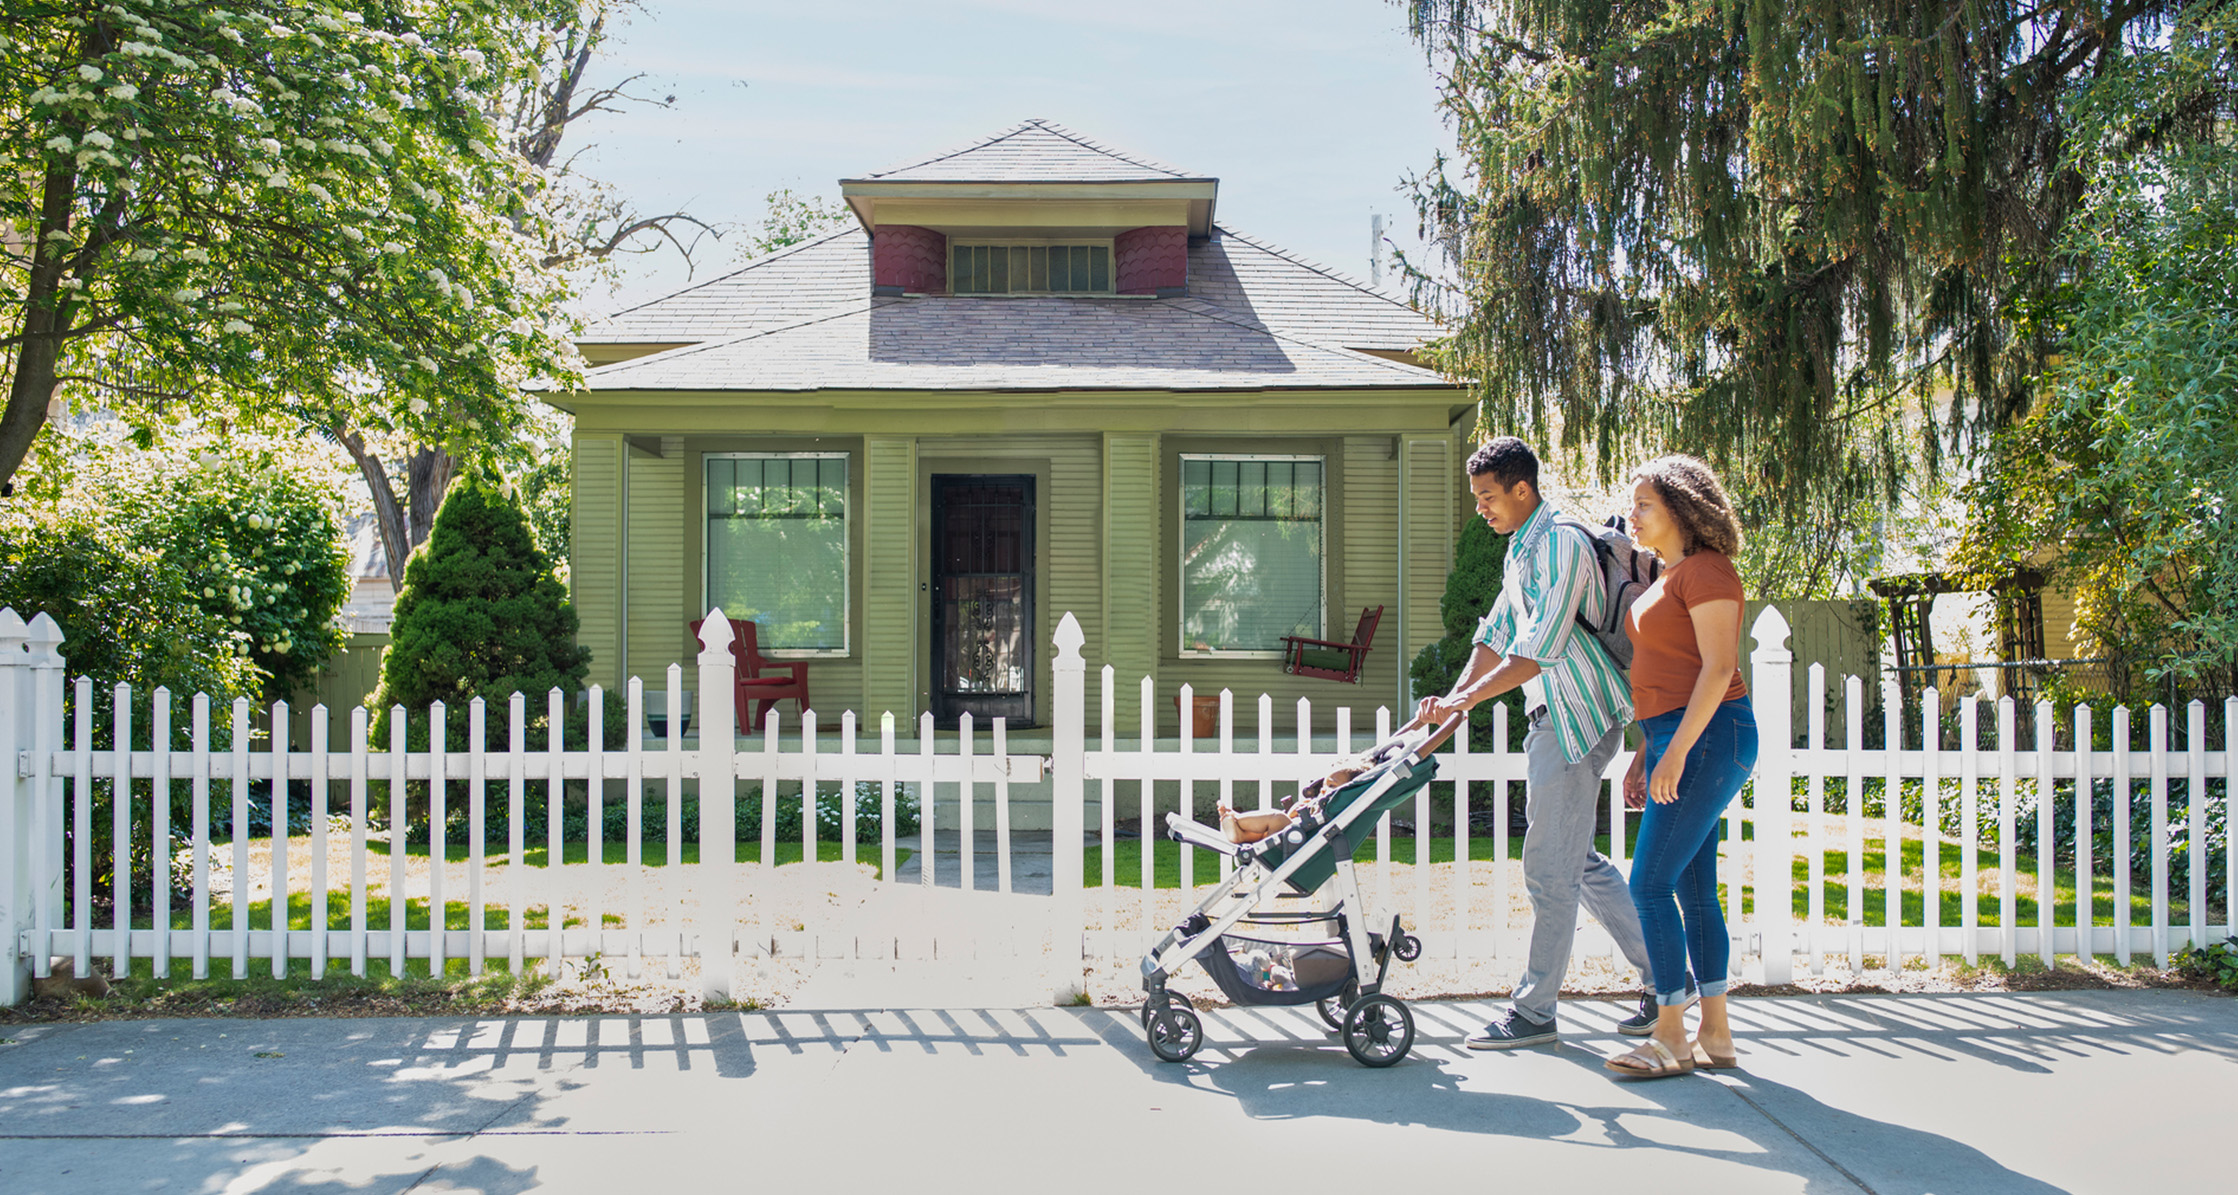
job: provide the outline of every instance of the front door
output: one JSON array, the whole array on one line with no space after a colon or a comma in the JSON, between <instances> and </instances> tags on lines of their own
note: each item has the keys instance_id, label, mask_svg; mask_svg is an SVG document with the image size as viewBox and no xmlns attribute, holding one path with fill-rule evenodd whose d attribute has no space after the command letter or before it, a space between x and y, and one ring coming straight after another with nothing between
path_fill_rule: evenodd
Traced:
<instances>
[{"instance_id":1,"label":"front door","mask_svg":"<svg viewBox=\"0 0 2238 1195\"><path fill-rule=\"evenodd\" d=\"M934 475L931 479L932 544L933 712L939 723L948 724L967 711L979 721L1004 716L1013 728L1033 724L1034 477L1030 475Z\"/></svg>"}]
</instances>

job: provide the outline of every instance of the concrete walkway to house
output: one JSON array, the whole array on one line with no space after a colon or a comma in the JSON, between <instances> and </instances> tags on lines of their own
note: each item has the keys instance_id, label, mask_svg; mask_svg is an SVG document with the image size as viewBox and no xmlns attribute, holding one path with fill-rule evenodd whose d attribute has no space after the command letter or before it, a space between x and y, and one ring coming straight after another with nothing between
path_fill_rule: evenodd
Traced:
<instances>
[{"instance_id":1,"label":"concrete walkway to house","mask_svg":"<svg viewBox=\"0 0 2238 1195\"><path fill-rule=\"evenodd\" d=\"M1158 1064L1145 1047L1132 1009L845 1010L574 1018L103 1022L6 1027L0 1047L0 1189L7 1192L528 1190L1077 1191L1318 1189L1955 1193L2228 1189L2230 1109L2238 1106L2238 1001L2185 991L1758 998L1736 1002L1746 1069L1632 1085L1610 1081L1600 1060L1619 1049L1614 1002L1567 1001L1561 1047L1489 1054L1467 1052L1461 1039L1498 1006L1451 1001L1414 1005L1420 1034L1413 1056L1386 1071L1358 1067L1305 1010L1220 1010L1207 1014L1208 1046L1188 1065Z\"/></svg>"}]
</instances>

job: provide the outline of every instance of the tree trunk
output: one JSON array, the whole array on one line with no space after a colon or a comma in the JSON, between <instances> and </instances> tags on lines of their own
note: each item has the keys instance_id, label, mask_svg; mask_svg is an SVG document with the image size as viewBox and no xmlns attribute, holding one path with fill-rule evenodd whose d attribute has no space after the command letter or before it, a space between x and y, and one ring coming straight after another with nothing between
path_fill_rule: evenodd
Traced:
<instances>
[{"instance_id":1,"label":"tree trunk","mask_svg":"<svg viewBox=\"0 0 2238 1195\"><path fill-rule=\"evenodd\" d=\"M367 483L371 494L393 592L401 592L405 565L411 546L406 519L384 465L376 455L366 449L361 435L355 431L336 429L335 440L349 452Z\"/></svg>"},{"instance_id":2,"label":"tree trunk","mask_svg":"<svg viewBox=\"0 0 2238 1195\"><path fill-rule=\"evenodd\" d=\"M411 548L415 549L426 540L437 512L453 478L457 458L439 449L422 448L414 453L407 465L408 492L407 502Z\"/></svg>"},{"instance_id":3,"label":"tree trunk","mask_svg":"<svg viewBox=\"0 0 2238 1195\"><path fill-rule=\"evenodd\" d=\"M32 259L19 327L21 331L6 409L0 416L0 484L13 477L45 423L54 390L61 342L67 329L70 304L60 295L65 263L60 255L48 255L49 233L68 232L75 187L74 172L59 170L46 175L39 227L30 250Z\"/></svg>"}]
</instances>

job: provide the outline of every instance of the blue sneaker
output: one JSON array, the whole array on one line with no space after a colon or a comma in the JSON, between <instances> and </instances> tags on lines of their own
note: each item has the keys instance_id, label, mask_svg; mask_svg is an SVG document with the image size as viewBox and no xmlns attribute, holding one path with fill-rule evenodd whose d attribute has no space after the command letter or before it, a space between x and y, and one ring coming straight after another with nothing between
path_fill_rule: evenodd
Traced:
<instances>
[{"instance_id":1,"label":"blue sneaker","mask_svg":"<svg viewBox=\"0 0 2238 1195\"><path fill-rule=\"evenodd\" d=\"M1618 1022L1617 1029L1621 1035L1631 1037L1643 1037L1651 1034L1659 1017L1659 1007L1653 993L1641 996L1638 1011ZM1699 1002L1698 990L1690 985L1685 999L1680 1007L1682 1011L1689 1009Z\"/></svg>"},{"instance_id":2,"label":"blue sneaker","mask_svg":"<svg viewBox=\"0 0 2238 1195\"><path fill-rule=\"evenodd\" d=\"M1537 1021L1511 1008L1501 1020L1495 1021L1465 1039L1466 1048L1477 1050L1503 1050L1552 1043L1559 1039L1555 1020Z\"/></svg>"}]
</instances>

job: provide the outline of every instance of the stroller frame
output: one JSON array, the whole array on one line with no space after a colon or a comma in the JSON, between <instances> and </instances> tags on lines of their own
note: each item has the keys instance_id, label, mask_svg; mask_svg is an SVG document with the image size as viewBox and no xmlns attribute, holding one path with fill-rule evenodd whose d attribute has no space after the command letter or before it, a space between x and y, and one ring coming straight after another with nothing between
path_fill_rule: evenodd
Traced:
<instances>
[{"instance_id":1,"label":"stroller frame","mask_svg":"<svg viewBox=\"0 0 2238 1195\"><path fill-rule=\"evenodd\" d=\"M1309 828L1296 826L1257 842L1238 844L1180 812L1166 815L1168 838L1228 855L1237 867L1224 883L1147 952L1141 964L1146 996L1142 1017L1151 1051L1165 1061L1185 1061L1202 1046L1202 1023L1186 998L1167 989L1168 979L1188 963L1220 949L1224 935L1239 925L1335 922L1352 971L1342 995L1320 999L1319 1013L1340 1035L1356 1060L1371 1067L1390 1066L1406 1056L1414 1036L1413 1016L1402 1002L1381 992L1392 955L1409 962L1420 954L1420 941L1406 933L1398 915L1390 917L1388 935L1371 933L1352 858L1386 808L1381 803L1403 784L1411 793L1436 775L1436 761L1428 752L1451 731L1451 722L1440 733L1398 734L1370 749L1370 756L1391 753L1323 799L1349 792L1349 799L1329 819ZM1308 895L1328 895L1334 902L1319 912L1251 913L1309 867L1325 861L1332 868L1328 879ZM1269 999L1262 1004L1304 1003L1302 999Z\"/></svg>"}]
</instances>

